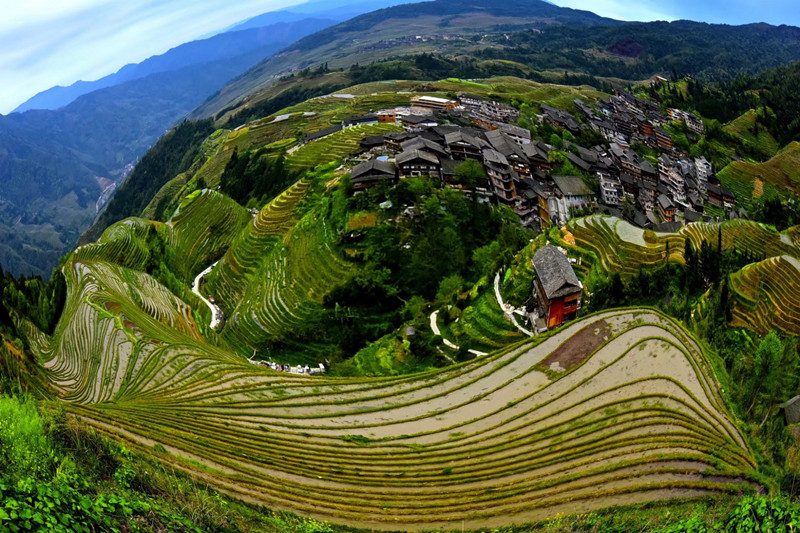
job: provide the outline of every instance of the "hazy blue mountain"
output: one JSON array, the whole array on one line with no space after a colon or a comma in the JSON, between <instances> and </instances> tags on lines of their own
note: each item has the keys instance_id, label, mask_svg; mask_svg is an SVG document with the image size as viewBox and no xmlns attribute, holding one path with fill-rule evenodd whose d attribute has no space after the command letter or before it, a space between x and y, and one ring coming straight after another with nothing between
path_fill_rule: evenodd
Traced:
<instances>
[{"instance_id":1,"label":"hazy blue mountain","mask_svg":"<svg viewBox=\"0 0 800 533\"><path fill-rule=\"evenodd\" d=\"M133 66L125 72L134 79L85 94L57 110L31 110L0 117L0 265L16 273L48 275L62 254L67 251L97 216L97 202L105 187L121 182L129 165L133 164L171 127L230 80L297 39L330 25L330 20L308 18L293 22L283 22L265 27L227 33L198 43L192 43L151 60L144 71ZM140 76L147 68L158 72Z\"/></svg>"},{"instance_id":2,"label":"hazy blue mountain","mask_svg":"<svg viewBox=\"0 0 800 533\"><path fill-rule=\"evenodd\" d=\"M70 103L80 96L93 91L110 87L158 73L243 55L275 43L289 43L299 37L331 25L338 21L334 19L323 20L302 15L293 15L285 18L279 13L269 13L260 17L257 24L231 31L206 39L187 43L174 48L163 54L149 58L141 63L127 65L115 73L92 82L79 81L68 87L54 87L38 94L16 108L13 112L21 112L33 109L58 109ZM302 20L307 29L301 28L296 23Z\"/></svg>"}]
</instances>

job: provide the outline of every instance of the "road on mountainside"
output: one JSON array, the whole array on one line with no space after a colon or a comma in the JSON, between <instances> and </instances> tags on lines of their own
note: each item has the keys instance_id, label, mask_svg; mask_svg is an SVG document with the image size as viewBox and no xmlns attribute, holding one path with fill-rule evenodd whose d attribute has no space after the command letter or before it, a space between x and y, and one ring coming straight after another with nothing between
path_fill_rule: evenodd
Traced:
<instances>
[{"instance_id":1,"label":"road on mountainside","mask_svg":"<svg viewBox=\"0 0 800 533\"><path fill-rule=\"evenodd\" d=\"M224 316L220 308L214 303L204 297L199 290L200 284L203 278L208 275L219 262L219 260L202 272L195 278L192 288L192 292L197 296L208 306L212 313L212 318L210 324L210 328L213 330L217 330L222 324L224 320Z\"/></svg>"}]
</instances>

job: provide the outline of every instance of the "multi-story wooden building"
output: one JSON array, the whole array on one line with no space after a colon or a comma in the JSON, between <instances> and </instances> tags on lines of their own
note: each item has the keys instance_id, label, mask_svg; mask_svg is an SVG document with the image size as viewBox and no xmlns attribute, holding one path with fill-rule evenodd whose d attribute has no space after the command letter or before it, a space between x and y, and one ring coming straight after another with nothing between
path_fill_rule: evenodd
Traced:
<instances>
[{"instance_id":1,"label":"multi-story wooden building","mask_svg":"<svg viewBox=\"0 0 800 533\"><path fill-rule=\"evenodd\" d=\"M545 321L547 329L558 327L564 323L575 319L582 305L583 286L577 278L567 257L554 246L547 245L534 255L533 264L536 273L535 290L538 301L539 317Z\"/></svg>"}]
</instances>

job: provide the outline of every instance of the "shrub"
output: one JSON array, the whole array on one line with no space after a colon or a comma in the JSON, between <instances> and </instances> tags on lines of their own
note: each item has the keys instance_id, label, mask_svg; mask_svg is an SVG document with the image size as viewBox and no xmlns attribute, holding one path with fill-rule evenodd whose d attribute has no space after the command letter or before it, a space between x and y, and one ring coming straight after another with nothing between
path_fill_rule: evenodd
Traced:
<instances>
[{"instance_id":1,"label":"shrub","mask_svg":"<svg viewBox=\"0 0 800 533\"><path fill-rule=\"evenodd\" d=\"M0 398L0 468L13 480L26 476L41 478L51 467L54 461L54 454L45 434L44 424L37 410L35 402L30 399L20 400L16 398Z\"/></svg>"}]
</instances>

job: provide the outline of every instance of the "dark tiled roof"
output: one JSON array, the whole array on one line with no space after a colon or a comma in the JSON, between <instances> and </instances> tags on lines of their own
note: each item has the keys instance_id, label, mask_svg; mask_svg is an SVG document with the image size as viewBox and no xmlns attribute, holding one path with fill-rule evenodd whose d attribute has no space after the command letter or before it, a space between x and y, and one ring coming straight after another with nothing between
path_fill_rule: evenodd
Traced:
<instances>
[{"instance_id":1,"label":"dark tiled roof","mask_svg":"<svg viewBox=\"0 0 800 533\"><path fill-rule=\"evenodd\" d=\"M524 153L529 159L534 160L539 160L549 162L549 158L548 156L549 150L547 146L543 143L538 141L533 142L522 147Z\"/></svg>"},{"instance_id":2,"label":"dark tiled roof","mask_svg":"<svg viewBox=\"0 0 800 533\"><path fill-rule=\"evenodd\" d=\"M351 170L351 176L354 180L367 174L375 175L379 174L383 174L389 177L395 176L396 167L394 163L387 161L371 160L358 165Z\"/></svg>"},{"instance_id":3,"label":"dark tiled roof","mask_svg":"<svg viewBox=\"0 0 800 533\"><path fill-rule=\"evenodd\" d=\"M439 144L423 137L416 137L401 143L401 147L404 152L416 150L425 151L446 155L446 150Z\"/></svg>"},{"instance_id":4,"label":"dark tiled roof","mask_svg":"<svg viewBox=\"0 0 800 533\"><path fill-rule=\"evenodd\" d=\"M489 148L483 150L483 154L485 162L489 164L505 166L509 166L508 160L503 154L496 150Z\"/></svg>"},{"instance_id":5,"label":"dark tiled roof","mask_svg":"<svg viewBox=\"0 0 800 533\"><path fill-rule=\"evenodd\" d=\"M568 153L567 158L570 162L581 170L588 172L591 167L591 165L580 157L572 153Z\"/></svg>"},{"instance_id":6,"label":"dark tiled roof","mask_svg":"<svg viewBox=\"0 0 800 533\"><path fill-rule=\"evenodd\" d=\"M506 157L515 155L523 159L527 157L521 147L504 133L499 130L494 130L492 131L488 131L485 135L488 141L495 150L501 153Z\"/></svg>"},{"instance_id":7,"label":"dark tiled roof","mask_svg":"<svg viewBox=\"0 0 800 533\"><path fill-rule=\"evenodd\" d=\"M581 177L575 176L553 176L553 180L560 191L566 196L592 196L593 194L592 190L588 187Z\"/></svg>"},{"instance_id":8,"label":"dark tiled roof","mask_svg":"<svg viewBox=\"0 0 800 533\"><path fill-rule=\"evenodd\" d=\"M703 218L702 214L691 210L686 210L684 214L684 218L687 223L699 222Z\"/></svg>"},{"instance_id":9,"label":"dark tiled roof","mask_svg":"<svg viewBox=\"0 0 800 533\"><path fill-rule=\"evenodd\" d=\"M378 122L378 115L370 113L362 116L356 116L347 118L342 121L345 126L349 125L373 122Z\"/></svg>"},{"instance_id":10,"label":"dark tiled roof","mask_svg":"<svg viewBox=\"0 0 800 533\"><path fill-rule=\"evenodd\" d=\"M431 116L411 115L406 115L401 118L402 121L411 124L420 124L426 122L437 122Z\"/></svg>"},{"instance_id":11,"label":"dark tiled roof","mask_svg":"<svg viewBox=\"0 0 800 533\"><path fill-rule=\"evenodd\" d=\"M311 141L319 139L327 136L342 130L344 126L340 125L335 126L321 130L316 132L310 133L305 136L305 141Z\"/></svg>"},{"instance_id":12,"label":"dark tiled roof","mask_svg":"<svg viewBox=\"0 0 800 533\"><path fill-rule=\"evenodd\" d=\"M383 134L378 136L373 136L367 137L361 140L360 145L363 147L375 147L383 145L385 141Z\"/></svg>"},{"instance_id":13,"label":"dark tiled roof","mask_svg":"<svg viewBox=\"0 0 800 533\"><path fill-rule=\"evenodd\" d=\"M653 226L653 230L659 233L676 233L680 231L683 226L681 222L667 222L669 223L664 223Z\"/></svg>"},{"instance_id":14,"label":"dark tiled roof","mask_svg":"<svg viewBox=\"0 0 800 533\"><path fill-rule=\"evenodd\" d=\"M670 199L665 194L661 194L658 198L658 201L661 207L665 210L669 209L674 208L674 205Z\"/></svg>"},{"instance_id":15,"label":"dark tiled roof","mask_svg":"<svg viewBox=\"0 0 800 533\"><path fill-rule=\"evenodd\" d=\"M449 133L445 136L445 141L448 146L459 143L467 144L479 149L487 144L486 142L460 131Z\"/></svg>"},{"instance_id":16,"label":"dark tiled roof","mask_svg":"<svg viewBox=\"0 0 800 533\"><path fill-rule=\"evenodd\" d=\"M454 176L458 168L464 161L449 159L451 158L444 158L441 160L442 168L442 173L447 176Z\"/></svg>"},{"instance_id":17,"label":"dark tiled roof","mask_svg":"<svg viewBox=\"0 0 800 533\"><path fill-rule=\"evenodd\" d=\"M553 246L547 245L534 255L533 263L536 274L548 300L581 292L582 288L566 256Z\"/></svg>"},{"instance_id":18,"label":"dark tiled roof","mask_svg":"<svg viewBox=\"0 0 800 533\"><path fill-rule=\"evenodd\" d=\"M439 165L440 161L438 157L430 153L416 149L414 150L408 151L400 153L396 158L397 164L401 165L414 160L419 159L429 163Z\"/></svg>"},{"instance_id":19,"label":"dark tiled roof","mask_svg":"<svg viewBox=\"0 0 800 533\"><path fill-rule=\"evenodd\" d=\"M641 211L637 211L634 217L634 224L642 228L649 227L650 223L646 214Z\"/></svg>"}]
</instances>

